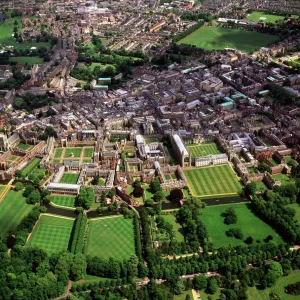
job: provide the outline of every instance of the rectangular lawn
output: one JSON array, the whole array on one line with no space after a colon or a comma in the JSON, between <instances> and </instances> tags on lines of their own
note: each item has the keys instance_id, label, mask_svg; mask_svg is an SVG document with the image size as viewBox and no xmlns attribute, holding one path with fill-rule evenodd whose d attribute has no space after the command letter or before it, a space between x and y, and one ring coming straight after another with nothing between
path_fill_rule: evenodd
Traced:
<instances>
[{"instance_id":1,"label":"rectangular lawn","mask_svg":"<svg viewBox=\"0 0 300 300\"><path fill-rule=\"evenodd\" d=\"M21 143L19 144L18 144L17 148L23 150L28 150L33 147L31 146L33 145L30 145Z\"/></svg>"},{"instance_id":2,"label":"rectangular lawn","mask_svg":"<svg viewBox=\"0 0 300 300\"><path fill-rule=\"evenodd\" d=\"M79 174L69 173L64 173L60 181L62 183L73 184L77 184L78 178L79 178Z\"/></svg>"},{"instance_id":3,"label":"rectangular lawn","mask_svg":"<svg viewBox=\"0 0 300 300\"><path fill-rule=\"evenodd\" d=\"M212 154L219 154L221 153L215 143L210 143L212 144L208 144L193 146L188 146L187 149L190 154L191 152L192 158L199 157L206 156Z\"/></svg>"},{"instance_id":4,"label":"rectangular lawn","mask_svg":"<svg viewBox=\"0 0 300 300\"><path fill-rule=\"evenodd\" d=\"M111 257L115 259L120 260L128 259L135 254L135 247L133 225L132 219L126 219L123 217L112 217L114 218L91 219L89 225L90 223L89 231L85 253L88 255L102 257L100 258L107 259Z\"/></svg>"},{"instance_id":5,"label":"rectangular lawn","mask_svg":"<svg viewBox=\"0 0 300 300\"><path fill-rule=\"evenodd\" d=\"M94 148L84 148L84 157L92 157L93 156Z\"/></svg>"},{"instance_id":6,"label":"rectangular lawn","mask_svg":"<svg viewBox=\"0 0 300 300\"><path fill-rule=\"evenodd\" d=\"M211 196L216 195L236 194L242 187L238 180L238 179L234 172L229 165L221 165L223 166L218 166L197 168L189 170L185 170L184 173L187 179L189 188L194 196L199 197Z\"/></svg>"},{"instance_id":7,"label":"rectangular lawn","mask_svg":"<svg viewBox=\"0 0 300 300\"><path fill-rule=\"evenodd\" d=\"M33 209L33 205L26 204L26 199L22 195L23 191L18 191L18 192L11 190L6 195L2 202L0 204L0 237L3 237L10 232L14 231L24 217ZM1 193L3 189L1 185Z\"/></svg>"},{"instance_id":8,"label":"rectangular lawn","mask_svg":"<svg viewBox=\"0 0 300 300\"><path fill-rule=\"evenodd\" d=\"M253 11L252 13L247 15L247 19L251 21L269 23L274 23L277 21L282 21L284 20L284 16L269 14L265 14L264 12L258 11Z\"/></svg>"},{"instance_id":9,"label":"rectangular lawn","mask_svg":"<svg viewBox=\"0 0 300 300\"><path fill-rule=\"evenodd\" d=\"M213 244L213 248L219 248L223 246L230 246L228 245L236 246L244 243L243 241L226 235L226 231L232 228L240 228L243 234L245 239L249 236L253 237L254 241L258 240L262 241L264 239L269 235L272 235L275 242L282 242L281 238L269 225L265 223L254 214L252 212L247 206L247 203L240 203L242 204L226 205L222 205L208 206L201 212L203 212L199 219L203 220L203 221L207 228L209 236ZM233 207L237 215L237 219L238 219L236 224L226 225L224 222L224 216L221 215L230 207Z\"/></svg>"},{"instance_id":10,"label":"rectangular lawn","mask_svg":"<svg viewBox=\"0 0 300 300\"><path fill-rule=\"evenodd\" d=\"M64 156L65 158L74 157L79 158L81 156L82 148L80 147L76 147L78 148L67 148L66 147ZM73 157L72 155L73 153Z\"/></svg>"},{"instance_id":11,"label":"rectangular lawn","mask_svg":"<svg viewBox=\"0 0 300 300\"><path fill-rule=\"evenodd\" d=\"M34 159L30 161L27 165L22 171L22 176L27 176L35 170L38 166L41 161L41 159L39 158L34 158Z\"/></svg>"},{"instance_id":12,"label":"rectangular lawn","mask_svg":"<svg viewBox=\"0 0 300 300\"><path fill-rule=\"evenodd\" d=\"M27 64L28 67L30 67L34 65L35 64L42 64L44 63L44 59L37 56L29 57L25 57L21 56L19 57L11 57L10 56L9 61L20 63L23 64Z\"/></svg>"},{"instance_id":13,"label":"rectangular lawn","mask_svg":"<svg viewBox=\"0 0 300 300\"><path fill-rule=\"evenodd\" d=\"M197 46L198 48L202 48L206 50L221 50L227 47L232 48L236 48L245 52L250 53L275 42L279 39L277 36L251 31L210 26L203 26L186 37L178 42L178 44L188 44Z\"/></svg>"},{"instance_id":14,"label":"rectangular lawn","mask_svg":"<svg viewBox=\"0 0 300 300\"><path fill-rule=\"evenodd\" d=\"M46 215L42 215L39 220L37 225L34 230L26 246L33 247L37 247L43 249L49 255L62 251L66 251L68 249L69 241L73 225L74 220L60 217Z\"/></svg>"},{"instance_id":15,"label":"rectangular lawn","mask_svg":"<svg viewBox=\"0 0 300 300\"><path fill-rule=\"evenodd\" d=\"M55 151L54 157L57 158L61 158L63 150L62 148L56 148Z\"/></svg>"},{"instance_id":16,"label":"rectangular lawn","mask_svg":"<svg viewBox=\"0 0 300 300\"><path fill-rule=\"evenodd\" d=\"M71 208L75 207L75 201L76 201L75 197L69 196L60 196L56 195L51 197L51 201L55 204L60 206L73 207Z\"/></svg>"}]
</instances>

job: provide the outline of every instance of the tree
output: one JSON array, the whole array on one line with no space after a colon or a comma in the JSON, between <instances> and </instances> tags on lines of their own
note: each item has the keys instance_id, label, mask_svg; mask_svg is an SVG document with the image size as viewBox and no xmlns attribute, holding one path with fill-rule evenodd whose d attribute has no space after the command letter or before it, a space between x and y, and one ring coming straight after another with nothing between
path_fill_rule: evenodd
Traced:
<instances>
[{"instance_id":1,"label":"tree","mask_svg":"<svg viewBox=\"0 0 300 300\"><path fill-rule=\"evenodd\" d=\"M83 254L79 253L77 254L75 254L74 257L73 261L70 267L70 275L72 280L77 281L81 279L86 272L87 265L86 258Z\"/></svg>"},{"instance_id":2,"label":"tree","mask_svg":"<svg viewBox=\"0 0 300 300\"><path fill-rule=\"evenodd\" d=\"M162 191L158 191L154 193L153 199L155 202L159 202L163 200L164 199L164 195Z\"/></svg>"},{"instance_id":3,"label":"tree","mask_svg":"<svg viewBox=\"0 0 300 300\"><path fill-rule=\"evenodd\" d=\"M21 182L17 182L15 185L15 190L18 191L22 190L24 187L24 186Z\"/></svg>"},{"instance_id":4,"label":"tree","mask_svg":"<svg viewBox=\"0 0 300 300\"><path fill-rule=\"evenodd\" d=\"M21 178L22 176L22 171L18 169L15 171L15 177L17 178Z\"/></svg>"},{"instance_id":5,"label":"tree","mask_svg":"<svg viewBox=\"0 0 300 300\"><path fill-rule=\"evenodd\" d=\"M185 298L185 300L191 300L191 298L189 294L187 294Z\"/></svg>"},{"instance_id":6,"label":"tree","mask_svg":"<svg viewBox=\"0 0 300 300\"><path fill-rule=\"evenodd\" d=\"M161 191L161 188L160 181L158 177L156 177L151 181L150 188L152 193L154 194L158 191Z\"/></svg>"},{"instance_id":7,"label":"tree","mask_svg":"<svg viewBox=\"0 0 300 300\"><path fill-rule=\"evenodd\" d=\"M199 290L205 290L207 287L207 278L204 276L195 276L193 282L194 289Z\"/></svg>"},{"instance_id":8,"label":"tree","mask_svg":"<svg viewBox=\"0 0 300 300\"><path fill-rule=\"evenodd\" d=\"M248 183L245 187L245 193L248 195L254 195L256 193L257 187L255 182L252 182Z\"/></svg>"},{"instance_id":9,"label":"tree","mask_svg":"<svg viewBox=\"0 0 300 300\"><path fill-rule=\"evenodd\" d=\"M122 160L126 159L126 155L123 151L120 156L120 157Z\"/></svg>"},{"instance_id":10,"label":"tree","mask_svg":"<svg viewBox=\"0 0 300 300\"><path fill-rule=\"evenodd\" d=\"M215 294L217 292L218 288L218 284L216 279L214 278L216 277L211 277L206 281L208 281L206 291L206 293L211 294Z\"/></svg>"},{"instance_id":11,"label":"tree","mask_svg":"<svg viewBox=\"0 0 300 300\"><path fill-rule=\"evenodd\" d=\"M180 280L179 279L175 285L174 289L174 293L177 295L178 295L183 293L185 289L185 287L184 283Z\"/></svg>"},{"instance_id":12,"label":"tree","mask_svg":"<svg viewBox=\"0 0 300 300\"><path fill-rule=\"evenodd\" d=\"M273 260L269 266L266 278L267 284L269 286L273 286L279 278L283 276L283 272L281 264L278 262L274 262Z\"/></svg>"},{"instance_id":13,"label":"tree","mask_svg":"<svg viewBox=\"0 0 300 300\"><path fill-rule=\"evenodd\" d=\"M23 196L26 197L28 197L33 190L34 192L35 188L31 185L27 185L25 188L24 193L23 191Z\"/></svg>"},{"instance_id":14,"label":"tree","mask_svg":"<svg viewBox=\"0 0 300 300\"><path fill-rule=\"evenodd\" d=\"M41 198L40 196L40 192L37 190L35 190L31 192L28 197L26 201L29 204L35 204L39 202Z\"/></svg>"},{"instance_id":15,"label":"tree","mask_svg":"<svg viewBox=\"0 0 300 300\"><path fill-rule=\"evenodd\" d=\"M174 189L172 190L171 190L169 198L171 202L178 203L179 201L183 199L183 193L181 189Z\"/></svg>"},{"instance_id":16,"label":"tree","mask_svg":"<svg viewBox=\"0 0 300 300\"><path fill-rule=\"evenodd\" d=\"M228 225L231 224L235 224L237 221L237 216L235 211L233 207L229 207L225 212L225 216L224 223Z\"/></svg>"},{"instance_id":17,"label":"tree","mask_svg":"<svg viewBox=\"0 0 300 300\"><path fill-rule=\"evenodd\" d=\"M245 241L246 244L252 244L254 240L253 237L249 236L248 236Z\"/></svg>"},{"instance_id":18,"label":"tree","mask_svg":"<svg viewBox=\"0 0 300 300\"><path fill-rule=\"evenodd\" d=\"M258 166L258 170L261 172L267 172L271 173L272 171L271 167L265 163L263 162L264 163L260 163Z\"/></svg>"},{"instance_id":19,"label":"tree","mask_svg":"<svg viewBox=\"0 0 300 300\"><path fill-rule=\"evenodd\" d=\"M133 196L137 198L138 198L142 197L144 193L144 189L142 187L136 186L135 185L133 192Z\"/></svg>"}]
</instances>

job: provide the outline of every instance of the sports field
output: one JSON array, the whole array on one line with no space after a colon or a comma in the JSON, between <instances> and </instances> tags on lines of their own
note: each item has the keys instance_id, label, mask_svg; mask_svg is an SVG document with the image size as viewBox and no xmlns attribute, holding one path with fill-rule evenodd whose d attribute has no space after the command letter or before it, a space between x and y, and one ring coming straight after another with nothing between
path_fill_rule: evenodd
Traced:
<instances>
[{"instance_id":1,"label":"sports field","mask_svg":"<svg viewBox=\"0 0 300 300\"><path fill-rule=\"evenodd\" d=\"M34 158L34 159L30 161L26 167L22 170L22 176L27 176L35 170L38 166L41 161L41 159L39 158Z\"/></svg>"},{"instance_id":2,"label":"sports field","mask_svg":"<svg viewBox=\"0 0 300 300\"><path fill-rule=\"evenodd\" d=\"M89 224L90 224L89 232L85 252L87 255L96 256L106 259L112 257L117 260L121 260L128 259L135 254L135 247L133 226L132 219L125 219L121 215L121 217L106 218L98 219L91 219Z\"/></svg>"},{"instance_id":3,"label":"sports field","mask_svg":"<svg viewBox=\"0 0 300 300\"><path fill-rule=\"evenodd\" d=\"M32 234L26 246L33 247L37 247L42 249L49 255L63 251L68 250L69 241L73 225L74 220L53 216L46 215L42 215L39 220L37 225Z\"/></svg>"},{"instance_id":4,"label":"sports field","mask_svg":"<svg viewBox=\"0 0 300 300\"><path fill-rule=\"evenodd\" d=\"M247 15L247 19L251 21L269 23L274 23L277 21L282 21L284 20L284 16L269 14L265 14L264 12L258 11L253 11L252 13Z\"/></svg>"},{"instance_id":5,"label":"sports field","mask_svg":"<svg viewBox=\"0 0 300 300\"><path fill-rule=\"evenodd\" d=\"M227 47L232 48L236 48L240 50L244 51L248 53L252 52L273 43L278 40L278 36L271 35L255 32L236 29L218 27L210 26L206 26L200 28L183 39L177 43L180 44L189 44L208 50L221 50Z\"/></svg>"},{"instance_id":6,"label":"sports field","mask_svg":"<svg viewBox=\"0 0 300 300\"><path fill-rule=\"evenodd\" d=\"M60 183L75 184L77 184L77 181L79 177L79 174L69 173L64 173L60 181Z\"/></svg>"},{"instance_id":7,"label":"sports field","mask_svg":"<svg viewBox=\"0 0 300 300\"><path fill-rule=\"evenodd\" d=\"M290 295L286 293L285 292L285 287L290 284L295 284L293 283L299 282L300 274L300 270L293 270L288 276L284 276L278 279L273 287L267 288L264 290L258 289L255 287L249 287L247 291L248 299L251 300L268 300L270 299L270 295L269 295L271 292L276 293L279 297L275 299L290 300L299 300L299 296Z\"/></svg>"},{"instance_id":8,"label":"sports field","mask_svg":"<svg viewBox=\"0 0 300 300\"><path fill-rule=\"evenodd\" d=\"M11 190L6 195L2 202L0 204L0 236L1 238L10 232L15 230L21 221L33 208L33 206L26 203L26 199L22 195L23 191L16 192Z\"/></svg>"},{"instance_id":9,"label":"sports field","mask_svg":"<svg viewBox=\"0 0 300 300\"><path fill-rule=\"evenodd\" d=\"M251 212L251 210L247 207L247 203L239 203L241 204L227 205L223 205L207 206L202 212L204 213L199 217L205 224L207 228L209 236L213 244L213 248L218 248L224 246L230 246L228 245L236 246L245 243L242 241L249 236L253 237L254 241L258 240L262 241L264 239L269 235L273 235L273 241L278 242L282 242L281 238L269 225L265 223ZM229 206L234 208L238 218L237 223L229 225L224 224L224 218L222 215ZM243 240L237 239L233 237L228 237L225 232L231 228L240 228L244 236Z\"/></svg>"},{"instance_id":10,"label":"sports field","mask_svg":"<svg viewBox=\"0 0 300 300\"><path fill-rule=\"evenodd\" d=\"M24 57L22 56L20 57L11 57L10 56L9 61L20 63L23 64L27 64L28 67L30 67L34 65L35 64L42 64L44 63L44 59L37 56L28 57Z\"/></svg>"},{"instance_id":11,"label":"sports field","mask_svg":"<svg viewBox=\"0 0 300 300\"><path fill-rule=\"evenodd\" d=\"M221 153L215 143L210 143L212 144L205 144L201 145L189 146L187 148L188 152L191 153L192 157L192 159L196 157L200 157L205 156L212 154L219 154Z\"/></svg>"},{"instance_id":12,"label":"sports field","mask_svg":"<svg viewBox=\"0 0 300 300\"><path fill-rule=\"evenodd\" d=\"M194 196L198 197L202 196L206 196L230 194L236 194L242 187L238 180L238 179L234 172L229 165L224 165L220 166L216 166L208 167L196 168L189 170L185 170L184 173L187 179L189 188Z\"/></svg>"},{"instance_id":13,"label":"sports field","mask_svg":"<svg viewBox=\"0 0 300 300\"><path fill-rule=\"evenodd\" d=\"M55 204L60 206L71 207L75 207L75 201L76 201L75 197L69 196L60 196L56 195L51 197L51 201Z\"/></svg>"},{"instance_id":14,"label":"sports field","mask_svg":"<svg viewBox=\"0 0 300 300\"><path fill-rule=\"evenodd\" d=\"M76 147L78 148L66 148L65 150L64 157L68 158L71 157L75 157L79 158L81 156L82 148L80 147Z\"/></svg>"}]
</instances>

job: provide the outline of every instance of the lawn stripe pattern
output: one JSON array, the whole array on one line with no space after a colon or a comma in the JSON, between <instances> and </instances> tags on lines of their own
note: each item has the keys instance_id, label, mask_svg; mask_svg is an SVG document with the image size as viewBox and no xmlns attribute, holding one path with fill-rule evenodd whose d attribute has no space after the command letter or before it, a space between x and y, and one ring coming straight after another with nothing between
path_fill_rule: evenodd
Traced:
<instances>
[{"instance_id":1,"label":"lawn stripe pattern","mask_svg":"<svg viewBox=\"0 0 300 300\"><path fill-rule=\"evenodd\" d=\"M208 144L196 146L188 146L187 149L190 154L191 154L192 158L206 156L212 154L219 154L221 153L218 149L216 144L214 143L210 144Z\"/></svg>"},{"instance_id":2,"label":"lawn stripe pattern","mask_svg":"<svg viewBox=\"0 0 300 300\"><path fill-rule=\"evenodd\" d=\"M93 156L94 148L84 148L84 157L92 157Z\"/></svg>"},{"instance_id":3,"label":"lawn stripe pattern","mask_svg":"<svg viewBox=\"0 0 300 300\"><path fill-rule=\"evenodd\" d=\"M74 184L78 184L77 183L79 177L79 174L68 173L64 173L60 181L60 183Z\"/></svg>"},{"instance_id":4,"label":"lawn stripe pattern","mask_svg":"<svg viewBox=\"0 0 300 300\"><path fill-rule=\"evenodd\" d=\"M75 197L69 196L52 196L51 199L51 201L57 205L61 206L70 207L75 207L75 201L76 201Z\"/></svg>"},{"instance_id":5,"label":"lawn stripe pattern","mask_svg":"<svg viewBox=\"0 0 300 300\"><path fill-rule=\"evenodd\" d=\"M68 249L69 241L73 225L74 220L57 217L52 216L42 215L39 220L37 225L33 232L27 245L29 247L37 247L42 249L49 255L62 251L66 251Z\"/></svg>"},{"instance_id":6,"label":"lawn stripe pattern","mask_svg":"<svg viewBox=\"0 0 300 300\"><path fill-rule=\"evenodd\" d=\"M79 158L81 156L82 148L83 147L79 147L75 148L66 148L65 150L64 157L67 158L74 157ZM73 155L73 156L70 155L74 154Z\"/></svg>"},{"instance_id":7,"label":"lawn stripe pattern","mask_svg":"<svg viewBox=\"0 0 300 300\"><path fill-rule=\"evenodd\" d=\"M120 260L128 259L135 254L135 247L133 225L132 219L126 219L123 217L117 217L113 218L106 218L94 220L90 220L90 225L86 249L85 252L87 255L96 256L106 259L112 257L115 259Z\"/></svg>"},{"instance_id":8,"label":"lawn stripe pattern","mask_svg":"<svg viewBox=\"0 0 300 300\"><path fill-rule=\"evenodd\" d=\"M194 196L201 196L218 194L237 193L241 187L237 177L229 165L223 165L221 166L216 166L210 167L200 168L189 170L185 170L184 173L187 179L190 186L192 192Z\"/></svg>"}]
</instances>

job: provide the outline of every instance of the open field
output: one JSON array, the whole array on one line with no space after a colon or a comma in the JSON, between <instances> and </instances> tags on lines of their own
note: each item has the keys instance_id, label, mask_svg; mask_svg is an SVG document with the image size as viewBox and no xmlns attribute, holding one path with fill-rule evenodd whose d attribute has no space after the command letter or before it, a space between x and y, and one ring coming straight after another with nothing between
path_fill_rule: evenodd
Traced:
<instances>
[{"instance_id":1,"label":"open field","mask_svg":"<svg viewBox=\"0 0 300 300\"><path fill-rule=\"evenodd\" d=\"M77 181L79 177L79 174L69 173L64 173L60 181L62 183L73 184L77 184Z\"/></svg>"},{"instance_id":2,"label":"open field","mask_svg":"<svg viewBox=\"0 0 300 300\"><path fill-rule=\"evenodd\" d=\"M274 287L268 288L264 290L260 290L255 287L249 287L247 293L249 298L247 299L252 300L268 300L270 299L269 295L271 291L277 294L280 298L276 298L278 299L287 300L298 300L300 296L295 296L287 294L284 290L287 285L299 282L300 274L300 270L294 270L296 271L292 271L288 276L281 277L276 283Z\"/></svg>"},{"instance_id":3,"label":"open field","mask_svg":"<svg viewBox=\"0 0 300 300\"><path fill-rule=\"evenodd\" d=\"M278 180L280 181L282 185L289 184L293 184L295 183L295 179L294 179L288 175L282 174L274 174L276 175L272 175L272 177L274 180Z\"/></svg>"},{"instance_id":4,"label":"open field","mask_svg":"<svg viewBox=\"0 0 300 300\"><path fill-rule=\"evenodd\" d=\"M51 201L55 204L60 206L71 207L75 207L75 201L76 201L75 197L70 196L66 196L56 195L51 197Z\"/></svg>"},{"instance_id":5,"label":"open field","mask_svg":"<svg viewBox=\"0 0 300 300\"><path fill-rule=\"evenodd\" d=\"M4 236L11 231L14 231L21 221L33 208L33 206L26 203L26 199L22 195L23 191L16 192L11 190L7 194L3 200L0 204L0 237L4 237Z\"/></svg>"},{"instance_id":6,"label":"open field","mask_svg":"<svg viewBox=\"0 0 300 300\"><path fill-rule=\"evenodd\" d=\"M215 143L209 143L211 144L198 145L192 146L188 146L187 149L189 153L191 153L193 160L195 157L199 157L206 156L212 154L219 154L221 153Z\"/></svg>"},{"instance_id":7,"label":"open field","mask_svg":"<svg viewBox=\"0 0 300 300\"><path fill-rule=\"evenodd\" d=\"M208 206L203 210L203 214L199 217L203 221L207 228L209 237L210 237L214 248L219 248L223 246L236 246L244 243L243 241L249 236L253 237L254 241L258 240L262 241L264 239L269 235L273 235L273 241L278 242L282 242L281 238L269 225L265 223L252 213L250 209L247 207L248 203L239 203L241 204L228 205L224 205ZM238 219L236 224L226 225L224 222L224 217L221 215L230 207L234 207ZM228 237L225 232L231 228L240 228L244 236L243 240L240 240L233 237Z\"/></svg>"},{"instance_id":8,"label":"open field","mask_svg":"<svg viewBox=\"0 0 300 300\"><path fill-rule=\"evenodd\" d=\"M48 42L39 42L41 43L36 42L32 42L26 41L22 43L18 43L12 36L13 34L13 30L15 26L13 22L18 21L18 30L20 34L21 27L21 23L22 17L16 17L14 18L8 19L0 24L0 48L3 46L12 46L16 49L21 49L26 50L24 49L29 49L32 47L43 47L50 48L50 43Z\"/></svg>"},{"instance_id":9,"label":"open field","mask_svg":"<svg viewBox=\"0 0 300 300\"><path fill-rule=\"evenodd\" d=\"M37 225L32 234L26 246L33 247L37 247L43 249L49 255L63 251L68 250L69 241L73 225L74 220L53 216L46 215L42 215L39 220Z\"/></svg>"},{"instance_id":10,"label":"open field","mask_svg":"<svg viewBox=\"0 0 300 300\"><path fill-rule=\"evenodd\" d=\"M236 29L217 27L209 26L205 26L200 28L183 39L178 44L190 44L208 50L221 50L227 47L232 48L236 48L240 50L244 51L248 53L252 52L273 43L278 40L277 36L254 32Z\"/></svg>"},{"instance_id":11,"label":"open field","mask_svg":"<svg viewBox=\"0 0 300 300\"><path fill-rule=\"evenodd\" d=\"M90 225L87 243L85 253L92 256L98 256L104 259L108 259L110 257L119 260L129 259L131 255L135 255L135 248L134 237L133 224L131 219L125 219L122 217L115 217L111 218L94 219L90 220Z\"/></svg>"},{"instance_id":12,"label":"open field","mask_svg":"<svg viewBox=\"0 0 300 300\"><path fill-rule=\"evenodd\" d=\"M293 208L296 212L294 219L298 221L299 225L300 223L300 205L297 203L292 203L294 204L289 204L288 207Z\"/></svg>"},{"instance_id":13,"label":"open field","mask_svg":"<svg viewBox=\"0 0 300 300\"><path fill-rule=\"evenodd\" d=\"M247 19L251 21L269 23L274 23L277 21L282 21L284 20L284 16L269 14L265 14L264 12L258 11L253 11L252 13L247 15Z\"/></svg>"},{"instance_id":14,"label":"open field","mask_svg":"<svg viewBox=\"0 0 300 300\"><path fill-rule=\"evenodd\" d=\"M65 151L64 156L65 158L74 157L78 157L78 159L81 155L82 149L81 147L76 147L78 148L66 148Z\"/></svg>"},{"instance_id":15,"label":"open field","mask_svg":"<svg viewBox=\"0 0 300 300\"><path fill-rule=\"evenodd\" d=\"M221 165L223 166L204 167L200 168L196 168L189 170L185 170L184 173L187 179L190 190L193 195L197 197L201 197L216 195L230 194L234 194L238 192L242 187L238 180L238 179L234 172L229 165Z\"/></svg>"},{"instance_id":16,"label":"open field","mask_svg":"<svg viewBox=\"0 0 300 300\"><path fill-rule=\"evenodd\" d=\"M181 225L176 222L176 218L175 216L171 214L166 214L168 215L162 215L165 220L173 225L174 233L175 231L175 236L177 241L180 242L184 241L184 237L180 231L181 227Z\"/></svg>"},{"instance_id":17,"label":"open field","mask_svg":"<svg viewBox=\"0 0 300 300\"><path fill-rule=\"evenodd\" d=\"M27 165L22 171L22 176L27 176L35 170L38 166L41 161L41 159L39 158L34 158L34 159L30 161Z\"/></svg>"},{"instance_id":18,"label":"open field","mask_svg":"<svg viewBox=\"0 0 300 300\"><path fill-rule=\"evenodd\" d=\"M42 64L44 63L44 59L37 56L28 57L24 57L22 56L20 57L11 57L10 56L9 61L20 63L23 64L27 64L28 67L30 67L34 65L35 64Z\"/></svg>"}]
</instances>

